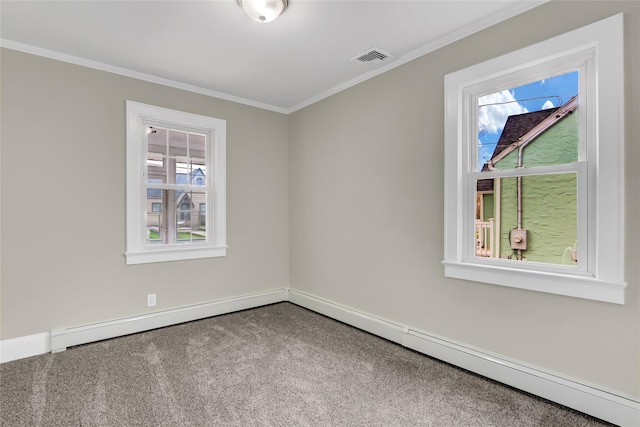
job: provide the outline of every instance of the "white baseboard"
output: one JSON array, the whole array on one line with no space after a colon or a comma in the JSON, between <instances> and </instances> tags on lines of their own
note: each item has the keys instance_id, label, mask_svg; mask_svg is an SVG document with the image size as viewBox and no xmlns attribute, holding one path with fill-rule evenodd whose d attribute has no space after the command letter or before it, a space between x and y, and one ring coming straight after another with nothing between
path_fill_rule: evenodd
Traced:
<instances>
[{"instance_id":1,"label":"white baseboard","mask_svg":"<svg viewBox=\"0 0 640 427\"><path fill-rule=\"evenodd\" d=\"M50 333L46 332L47 333L42 333L5 340L0 341L0 363L2 363L46 353L50 351Z\"/></svg>"},{"instance_id":2,"label":"white baseboard","mask_svg":"<svg viewBox=\"0 0 640 427\"><path fill-rule=\"evenodd\" d=\"M282 288L264 292L220 300L119 319L87 325L58 329L47 332L5 340L0 340L0 363L9 362L15 360L47 353L64 351L67 347L172 325L185 322L252 308L288 300L288 289Z\"/></svg>"},{"instance_id":3,"label":"white baseboard","mask_svg":"<svg viewBox=\"0 0 640 427\"><path fill-rule=\"evenodd\" d=\"M64 351L67 347L116 337L205 318L279 302L287 301L288 290L283 288L265 292L225 299L146 314L87 325L53 330L51 332L51 352L57 352Z\"/></svg>"},{"instance_id":4,"label":"white baseboard","mask_svg":"<svg viewBox=\"0 0 640 427\"><path fill-rule=\"evenodd\" d=\"M372 316L299 291L291 289L289 293L289 301L296 304L384 338L419 352L541 397L618 425L633 427L640 426L640 402L628 396L623 396L571 378L495 354L422 331Z\"/></svg>"},{"instance_id":5,"label":"white baseboard","mask_svg":"<svg viewBox=\"0 0 640 427\"><path fill-rule=\"evenodd\" d=\"M360 312L321 299L290 288L289 293L289 302L290 302L326 316L363 330L391 341L403 345L404 327L400 325Z\"/></svg>"},{"instance_id":6,"label":"white baseboard","mask_svg":"<svg viewBox=\"0 0 640 427\"><path fill-rule=\"evenodd\" d=\"M58 329L42 333L0 341L0 363L6 362L47 353L64 351L67 347L116 337L186 322L275 303L288 300L288 289L282 288L269 291L172 309L87 325Z\"/></svg>"}]
</instances>

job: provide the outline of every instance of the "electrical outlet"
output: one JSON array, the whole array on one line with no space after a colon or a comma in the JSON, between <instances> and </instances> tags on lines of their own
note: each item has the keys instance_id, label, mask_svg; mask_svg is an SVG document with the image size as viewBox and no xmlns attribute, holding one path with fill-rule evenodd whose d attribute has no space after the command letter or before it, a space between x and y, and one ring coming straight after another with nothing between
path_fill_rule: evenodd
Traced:
<instances>
[{"instance_id":1,"label":"electrical outlet","mask_svg":"<svg viewBox=\"0 0 640 427\"><path fill-rule=\"evenodd\" d=\"M152 307L156 306L156 294L154 293L152 294L148 294L147 297L147 307Z\"/></svg>"}]
</instances>

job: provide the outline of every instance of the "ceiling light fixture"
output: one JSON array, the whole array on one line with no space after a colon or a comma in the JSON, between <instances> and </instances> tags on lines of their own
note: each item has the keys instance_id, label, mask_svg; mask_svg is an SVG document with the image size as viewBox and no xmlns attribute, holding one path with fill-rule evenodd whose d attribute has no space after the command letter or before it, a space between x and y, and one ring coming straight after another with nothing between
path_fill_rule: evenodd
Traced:
<instances>
[{"instance_id":1,"label":"ceiling light fixture","mask_svg":"<svg viewBox=\"0 0 640 427\"><path fill-rule=\"evenodd\" d=\"M249 17L254 20L261 23L267 23L274 20L285 11L288 5L288 0L236 0L238 4L242 7Z\"/></svg>"}]
</instances>

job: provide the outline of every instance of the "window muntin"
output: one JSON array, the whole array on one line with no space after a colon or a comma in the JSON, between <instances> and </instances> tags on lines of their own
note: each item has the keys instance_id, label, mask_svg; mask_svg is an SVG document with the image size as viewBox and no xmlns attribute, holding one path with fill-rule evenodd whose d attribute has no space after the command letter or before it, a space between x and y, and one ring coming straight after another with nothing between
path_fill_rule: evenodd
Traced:
<instances>
[{"instance_id":1,"label":"window muntin","mask_svg":"<svg viewBox=\"0 0 640 427\"><path fill-rule=\"evenodd\" d=\"M225 121L128 101L127 110L127 264L222 256L226 254L225 182L226 126ZM201 211L200 206L209 204L213 209Z\"/></svg>"},{"instance_id":2,"label":"window muntin","mask_svg":"<svg viewBox=\"0 0 640 427\"><path fill-rule=\"evenodd\" d=\"M624 151L623 68L623 20L620 14L531 46L448 75L445 79L445 237L444 258L445 276L506 286L624 304L624 177L622 168ZM539 81L543 79L577 71L579 76L579 106L576 110L578 122L578 144L577 161L547 162L529 167L483 170L483 162L478 153L478 99L489 94ZM494 224L501 212L486 208L484 195L489 191L484 184L487 180L496 182L521 177L525 180L536 176L555 175L575 176L577 240L575 251L577 266L545 262L524 262L476 255L477 244L482 249L486 244L484 229L493 217ZM484 223L478 228L478 218Z\"/></svg>"}]
</instances>

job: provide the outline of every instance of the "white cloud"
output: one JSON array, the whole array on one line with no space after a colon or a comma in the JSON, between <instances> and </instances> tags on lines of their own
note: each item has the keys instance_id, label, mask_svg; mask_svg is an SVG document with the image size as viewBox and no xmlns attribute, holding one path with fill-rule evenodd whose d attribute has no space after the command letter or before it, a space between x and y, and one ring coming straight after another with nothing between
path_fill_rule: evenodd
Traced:
<instances>
[{"instance_id":1,"label":"white cloud","mask_svg":"<svg viewBox=\"0 0 640 427\"><path fill-rule=\"evenodd\" d=\"M544 110L548 109L553 108L555 107L552 101L548 100L543 104L541 109Z\"/></svg>"},{"instance_id":2,"label":"white cloud","mask_svg":"<svg viewBox=\"0 0 640 427\"><path fill-rule=\"evenodd\" d=\"M489 133L498 133L502 131L506 122L507 118L511 115L526 113L529 111L516 101L512 93L508 89L481 97L478 102L479 107L478 120L478 127L480 131L485 131Z\"/></svg>"}]
</instances>

